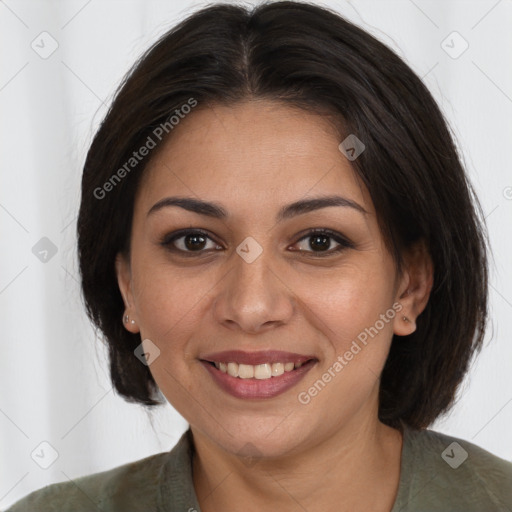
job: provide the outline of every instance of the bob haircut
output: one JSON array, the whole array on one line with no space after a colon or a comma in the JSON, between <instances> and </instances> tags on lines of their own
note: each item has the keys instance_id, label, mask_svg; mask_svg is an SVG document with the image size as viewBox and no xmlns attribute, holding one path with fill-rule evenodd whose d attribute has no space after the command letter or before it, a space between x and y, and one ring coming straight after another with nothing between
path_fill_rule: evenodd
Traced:
<instances>
[{"instance_id":1,"label":"bob haircut","mask_svg":"<svg viewBox=\"0 0 512 512\"><path fill-rule=\"evenodd\" d=\"M380 382L379 420L398 429L403 423L414 429L425 428L454 404L456 392L473 357L482 347L488 312L487 237L481 207L462 166L449 127L428 89L409 67L389 48L332 10L305 3L284 1L261 4L249 10L237 5L215 4L198 11L167 32L138 60L120 84L113 101L90 146L83 169L81 201L77 226L79 267L86 312L108 346L113 388L127 401L152 406L165 404L150 371L133 353L142 339L124 329L122 318L125 307L116 279L115 258L119 250L129 257L133 208L139 181L156 150L138 161L129 173L126 164L163 123L169 125L168 117L194 99L200 109L216 104L231 106L248 98L277 101L331 118L342 139L354 133L367 148L351 165L357 177L367 187L376 211L379 227L399 273L403 268L403 250L423 240L432 258L435 276L430 300L417 321L417 331L407 336L394 336Z\"/></svg>"}]
</instances>

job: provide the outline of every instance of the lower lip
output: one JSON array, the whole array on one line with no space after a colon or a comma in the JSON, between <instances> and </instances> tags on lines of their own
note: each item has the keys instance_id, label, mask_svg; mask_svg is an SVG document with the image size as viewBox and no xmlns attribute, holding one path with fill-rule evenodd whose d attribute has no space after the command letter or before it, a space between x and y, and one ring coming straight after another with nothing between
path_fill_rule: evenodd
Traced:
<instances>
[{"instance_id":1,"label":"lower lip","mask_svg":"<svg viewBox=\"0 0 512 512\"><path fill-rule=\"evenodd\" d=\"M275 397L285 392L299 382L312 367L316 364L316 360L309 360L300 367L291 371L285 372L279 376L266 379L243 379L229 375L216 368L215 366L205 361L200 361L213 378L219 387L234 397L241 398L263 399Z\"/></svg>"}]
</instances>

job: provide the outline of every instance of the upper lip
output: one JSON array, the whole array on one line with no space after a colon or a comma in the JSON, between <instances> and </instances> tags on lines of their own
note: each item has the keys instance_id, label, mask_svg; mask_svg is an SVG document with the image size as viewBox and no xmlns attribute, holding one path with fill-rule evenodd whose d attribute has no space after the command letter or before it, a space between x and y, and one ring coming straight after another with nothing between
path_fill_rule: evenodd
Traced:
<instances>
[{"instance_id":1,"label":"upper lip","mask_svg":"<svg viewBox=\"0 0 512 512\"><path fill-rule=\"evenodd\" d=\"M229 350L231 351L226 351L211 353L200 357L201 360L217 363L235 362L244 364L255 365L267 363L287 363L291 362L296 363L303 363L311 359L316 359L316 357L311 355L306 355L282 351L273 350L253 352L247 352L239 350Z\"/></svg>"}]
</instances>

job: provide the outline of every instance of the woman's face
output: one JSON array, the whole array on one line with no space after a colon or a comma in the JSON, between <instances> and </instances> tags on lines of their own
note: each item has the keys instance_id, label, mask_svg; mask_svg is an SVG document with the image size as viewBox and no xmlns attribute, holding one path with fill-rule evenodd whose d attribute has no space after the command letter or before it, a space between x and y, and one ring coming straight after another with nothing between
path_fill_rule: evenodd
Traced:
<instances>
[{"instance_id":1,"label":"woman's face","mask_svg":"<svg viewBox=\"0 0 512 512\"><path fill-rule=\"evenodd\" d=\"M232 453L251 448L262 455L282 455L313 445L350 424L359 425L377 420L379 376L386 359L393 333L405 335L414 330L403 323L400 299L408 284L408 275L397 278L392 258L385 247L368 191L357 181L333 128L319 116L268 101L247 101L232 107L217 106L196 110L180 123L148 167L135 201L130 262L118 259L118 279L133 324L126 325L133 332L140 332L146 352L150 352L150 371L163 394L193 427ZM207 215L217 210L206 208L200 213L160 202L171 197L183 197L219 205L226 216ZM341 196L341 206L286 208L295 203L329 196ZM247 379L230 375L220 363L242 363L229 365L232 375L238 370ZM309 361L292 371L284 363ZM307 234L311 229L328 230L334 234ZM181 230L192 231L173 240L173 234ZM243 351L235 354L215 355L227 351Z\"/></svg>"}]
</instances>

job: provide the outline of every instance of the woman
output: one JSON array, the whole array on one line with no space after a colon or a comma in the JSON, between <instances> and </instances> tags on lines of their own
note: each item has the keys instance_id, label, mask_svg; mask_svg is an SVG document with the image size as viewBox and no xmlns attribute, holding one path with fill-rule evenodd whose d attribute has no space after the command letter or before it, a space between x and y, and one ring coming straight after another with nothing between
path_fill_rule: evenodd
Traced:
<instances>
[{"instance_id":1,"label":"woman","mask_svg":"<svg viewBox=\"0 0 512 512\"><path fill-rule=\"evenodd\" d=\"M15 504L9 512L30 510L177 511L289 510L326 511L512 511L512 464L470 443L426 429L437 418L448 411L471 360L482 345L487 315L486 241L479 208L442 115L426 87L390 49L337 14L314 5L276 1L248 11L241 7L217 4L196 13L166 34L142 57L122 85L89 150L84 169L78 228L78 245L83 292L89 316L109 343L112 381L118 393L129 401L154 407L168 400L191 425L172 451L36 491Z\"/></svg>"}]
</instances>

